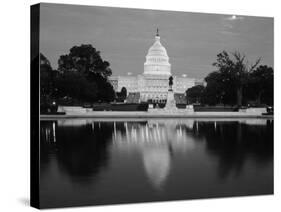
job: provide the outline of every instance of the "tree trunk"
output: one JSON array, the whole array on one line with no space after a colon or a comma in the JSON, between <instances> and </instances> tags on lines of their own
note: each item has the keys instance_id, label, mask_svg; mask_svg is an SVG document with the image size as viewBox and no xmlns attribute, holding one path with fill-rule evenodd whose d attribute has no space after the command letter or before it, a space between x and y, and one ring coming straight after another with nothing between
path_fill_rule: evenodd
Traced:
<instances>
[{"instance_id":1,"label":"tree trunk","mask_svg":"<svg viewBox=\"0 0 281 212\"><path fill-rule=\"evenodd\" d=\"M241 86L237 88L237 105L240 106L242 105L242 97L243 93L242 95L243 91L243 87Z\"/></svg>"},{"instance_id":2,"label":"tree trunk","mask_svg":"<svg viewBox=\"0 0 281 212\"><path fill-rule=\"evenodd\" d=\"M259 106L261 103L261 97L263 93L263 91L261 91L258 93L257 100L256 101Z\"/></svg>"}]
</instances>

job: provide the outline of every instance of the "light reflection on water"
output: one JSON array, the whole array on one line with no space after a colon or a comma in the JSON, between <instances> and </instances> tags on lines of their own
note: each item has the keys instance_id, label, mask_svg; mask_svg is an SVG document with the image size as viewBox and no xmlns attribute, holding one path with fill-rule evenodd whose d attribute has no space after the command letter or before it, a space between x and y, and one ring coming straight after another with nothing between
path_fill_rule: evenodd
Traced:
<instances>
[{"instance_id":1,"label":"light reflection on water","mask_svg":"<svg viewBox=\"0 0 281 212\"><path fill-rule=\"evenodd\" d=\"M240 195L268 194L273 192L273 120L261 119L243 119L239 120L227 119L212 120L176 119L157 119L133 121L127 120L64 119L53 121L41 121L41 178L42 190L41 194L43 207L55 207L66 205L101 204L178 199L185 199ZM61 188L69 192L60 195Z\"/></svg>"},{"instance_id":2,"label":"light reflection on water","mask_svg":"<svg viewBox=\"0 0 281 212\"><path fill-rule=\"evenodd\" d=\"M116 129L116 124L114 121L114 132L112 137L113 145L120 151L131 151L133 149L141 154L145 172L150 182L155 188L160 189L162 184L165 182L171 168L171 155L175 153L179 154L180 152L184 153L189 150L191 151L195 146L194 141L186 133L185 129L193 129L194 120L187 120L186 122L182 123L178 121L170 120L166 120L165 122L161 122L153 120L149 120L146 124L132 123L124 122L125 134Z\"/></svg>"}]
</instances>

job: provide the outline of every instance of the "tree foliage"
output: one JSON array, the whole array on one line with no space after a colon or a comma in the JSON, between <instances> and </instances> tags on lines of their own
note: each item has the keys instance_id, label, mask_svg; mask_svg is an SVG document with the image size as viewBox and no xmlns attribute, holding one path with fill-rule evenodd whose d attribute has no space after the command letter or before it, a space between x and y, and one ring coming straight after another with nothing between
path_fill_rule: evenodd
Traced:
<instances>
[{"instance_id":1,"label":"tree foliage","mask_svg":"<svg viewBox=\"0 0 281 212\"><path fill-rule=\"evenodd\" d=\"M260 62L260 59L256 60L253 64L249 65L246 57L238 52L234 52L233 54L229 54L225 51L224 51L217 55L217 61L213 64L217 69L217 70L208 74L205 80L207 86L199 90L197 86L190 88L186 93L187 97L194 103L194 97L197 101L199 99L202 104L214 105L218 104L233 105L245 105L254 101L257 105L264 104L273 105L273 68L263 65L258 66Z\"/></svg>"},{"instance_id":2,"label":"tree foliage","mask_svg":"<svg viewBox=\"0 0 281 212\"><path fill-rule=\"evenodd\" d=\"M55 81L55 85L57 89L57 97L60 98L71 98L81 100L88 102L92 102L96 100L98 94L97 93L97 86L95 83L91 83L87 80L85 76L79 72L65 72L64 74L60 74L60 75Z\"/></svg>"},{"instance_id":3,"label":"tree foliage","mask_svg":"<svg viewBox=\"0 0 281 212\"><path fill-rule=\"evenodd\" d=\"M273 105L273 91L274 83L273 74L273 70L272 68L265 65L262 65L250 73L250 76L246 94L248 98L254 100L258 104L264 103L269 105Z\"/></svg>"},{"instance_id":4,"label":"tree foliage","mask_svg":"<svg viewBox=\"0 0 281 212\"><path fill-rule=\"evenodd\" d=\"M211 72L205 79L207 85L205 89L203 102L207 104L214 105L220 103L225 103L226 97L227 96L225 86L227 83L228 79L225 79L225 78L220 72L216 71L215 72Z\"/></svg>"},{"instance_id":5,"label":"tree foliage","mask_svg":"<svg viewBox=\"0 0 281 212\"><path fill-rule=\"evenodd\" d=\"M40 96L41 102L44 102L49 101L53 94L54 90L53 82L55 77L56 72L53 70L49 61L41 52L40 55Z\"/></svg>"},{"instance_id":6,"label":"tree foliage","mask_svg":"<svg viewBox=\"0 0 281 212\"><path fill-rule=\"evenodd\" d=\"M60 97L70 97L81 101L92 102L100 101L104 102L108 102L113 100L115 96L115 93L111 84L109 83L108 78L112 73L112 71L110 67L110 63L102 59L99 52L91 45L84 45L79 46L75 46L71 48L69 54L64 55L60 56L58 61L60 74L56 82L57 89Z\"/></svg>"},{"instance_id":7,"label":"tree foliage","mask_svg":"<svg viewBox=\"0 0 281 212\"><path fill-rule=\"evenodd\" d=\"M205 88L205 87L201 85L197 85L192 87L188 89L187 88L186 94L187 100L187 104L198 103L202 102L203 95Z\"/></svg>"},{"instance_id":8,"label":"tree foliage","mask_svg":"<svg viewBox=\"0 0 281 212\"><path fill-rule=\"evenodd\" d=\"M260 59L256 60L254 64L250 65L249 64L246 58L246 56L236 51L230 55L225 50L217 55L217 61L212 65L217 68L215 79L212 74L206 78L207 86L214 86L214 83L208 83L208 81L215 81L216 87L218 88L216 94L215 92L216 101L220 100L221 103L228 104L232 104L236 103L239 106L241 106L243 102L243 95L244 91L243 90L247 84L249 80L249 75L257 66L260 62ZM236 98L236 101L234 102L233 94ZM211 88L206 88L209 90Z\"/></svg>"},{"instance_id":9,"label":"tree foliage","mask_svg":"<svg viewBox=\"0 0 281 212\"><path fill-rule=\"evenodd\" d=\"M121 92L121 97L124 99L126 99L127 95L127 89L124 87L122 87Z\"/></svg>"},{"instance_id":10,"label":"tree foliage","mask_svg":"<svg viewBox=\"0 0 281 212\"><path fill-rule=\"evenodd\" d=\"M115 93L117 94L117 101L122 102L124 102L126 100L127 96L127 89L124 87L122 87L120 92Z\"/></svg>"},{"instance_id":11,"label":"tree foliage","mask_svg":"<svg viewBox=\"0 0 281 212\"><path fill-rule=\"evenodd\" d=\"M92 73L98 74L106 78L112 74L112 70L110 68L110 64L109 62L102 59L100 55L100 52L98 51L91 45L90 44L86 45L82 44L81 46L75 46L71 48L69 54L60 56L59 60L58 61L59 67L59 71L77 71L85 74Z\"/></svg>"}]
</instances>

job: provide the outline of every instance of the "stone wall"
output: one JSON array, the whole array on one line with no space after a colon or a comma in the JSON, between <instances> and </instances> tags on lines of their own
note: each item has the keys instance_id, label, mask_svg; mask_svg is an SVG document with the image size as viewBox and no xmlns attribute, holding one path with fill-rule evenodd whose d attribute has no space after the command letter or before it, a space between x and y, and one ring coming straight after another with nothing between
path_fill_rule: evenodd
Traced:
<instances>
[{"instance_id":1,"label":"stone wall","mask_svg":"<svg viewBox=\"0 0 281 212\"><path fill-rule=\"evenodd\" d=\"M262 113L266 113L267 111L265 107L261 107L263 108L252 108L240 109L239 112L243 112L249 114L254 114L261 115Z\"/></svg>"},{"instance_id":2,"label":"stone wall","mask_svg":"<svg viewBox=\"0 0 281 212\"><path fill-rule=\"evenodd\" d=\"M59 106L58 108L58 112L65 112L66 115L74 115L85 114L92 111L92 108L85 108L78 106Z\"/></svg>"}]
</instances>

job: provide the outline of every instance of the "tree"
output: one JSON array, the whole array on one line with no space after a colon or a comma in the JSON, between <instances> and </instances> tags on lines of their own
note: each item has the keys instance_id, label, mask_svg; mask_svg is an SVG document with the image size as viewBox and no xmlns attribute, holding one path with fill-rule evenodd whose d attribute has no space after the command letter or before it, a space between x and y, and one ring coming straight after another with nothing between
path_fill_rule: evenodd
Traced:
<instances>
[{"instance_id":1,"label":"tree","mask_svg":"<svg viewBox=\"0 0 281 212\"><path fill-rule=\"evenodd\" d=\"M228 79L228 78L223 75L223 74L217 71L216 71L209 73L205 80L207 84L207 85L202 96L202 102L205 104L214 105L219 103L220 104L232 104L233 96L234 95L230 95L233 93L233 88L232 90ZM228 98L231 96L232 98ZM227 89L225 88L230 87Z\"/></svg>"},{"instance_id":2,"label":"tree","mask_svg":"<svg viewBox=\"0 0 281 212\"><path fill-rule=\"evenodd\" d=\"M61 55L58 61L61 77L60 82L63 84L58 86L60 90L60 95L63 96L63 92L65 92L64 95L72 97L82 101L103 101L108 102L113 100L115 96L114 90L112 86L108 80L108 76L112 75L112 71L110 68L110 63L102 59L99 52L90 44L86 45L82 44L81 46L75 46L71 48L69 54L65 55ZM72 83L76 90L69 87ZM75 74L70 74L71 71Z\"/></svg>"},{"instance_id":3,"label":"tree","mask_svg":"<svg viewBox=\"0 0 281 212\"><path fill-rule=\"evenodd\" d=\"M92 83L88 81L84 75L79 72L66 72L62 74L61 74L57 77L55 81L55 85L58 91L58 97L61 98L67 99L69 98L77 100L89 102L93 102L97 100L97 87L96 83Z\"/></svg>"},{"instance_id":4,"label":"tree","mask_svg":"<svg viewBox=\"0 0 281 212\"><path fill-rule=\"evenodd\" d=\"M203 102L201 101L205 88L205 87L201 85L198 85L194 86L186 90L187 105L188 104L195 103L199 103Z\"/></svg>"},{"instance_id":5,"label":"tree","mask_svg":"<svg viewBox=\"0 0 281 212\"><path fill-rule=\"evenodd\" d=\"M106 78L112 74L112 70L110 68L110 64L108 61L104 61L100 56L100 52L95 49L92 45L88 44L87 45L83 44L80 46L75 46L71 48L69 54L60 56L59 60L58 61L59 66L58 70L63 72L66 71L76 71L87 74L90 72L101 75L105 78Z\"/></svg>"},{"instance_id":6,"label":"tree","mask_svg":"<svg viewBox=\"0 0 281 212\"><path fill-rule=\"evenodd\" d=\"M236 52L232 53L232 58L225 50L217 55L217 61L212 65L218 68L218 72L222 75L223 80L223 84L233 86L233 89L235 89L236 95L236 103L239 107L240 106L242 105L243 97L243 89L246 84L247 84L248 80L249 73L253 71L257 66L260 62L260 59L256 60L256 61L253 65L249 65L247 61L246 60L246 56L236 51Z\"/></svg>"},{"instance_id":7,"label":"tree","mask_svg":"<svg viewBox=\"0 0 281 212\"><path fill-rule=\"evenodd\" d=\"M122 87L121 92L121 97L125 100L127 96L127 89L124 87Z\"/></svg>"},{"instance_id":8,"label":"tree","mask_svg":"<svg viewBox=\"0 0 281 212\"><path fill-rule=\"evenodd\" d=\"M119 102L120 101L124 102L126 100L127 96L127 89L124 87L122 87L120 92L117 92L117 97Z\"/></svg>"},{"instance_id":9,"label":"tree","mask_svg":"<svg viewBox=\"0 0 281 212\"><path fill-rule=\"evenodd\" d=\"M266 104L273 105L273 86L274 82L273 77L273 70L272 68L265 65L261 65L255 70L254 70L250 73L250 77L248 89L248 93L247 94L255 99L257 104L265 103Z\"/></svg>"},{"instance_id":10,"label":"tree","mask_svg":"<svg viewBox=\"0 0 281 212\"><path fill-rule=\"evenodd\" d=\"M40 96L41 102L45 102L50 101L54 91L54 87L53 83L55 76L56 72L53 70L49 61L41 52L40 55Z\"/></svg>"}]
</instances>

